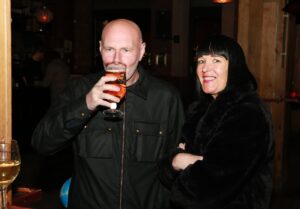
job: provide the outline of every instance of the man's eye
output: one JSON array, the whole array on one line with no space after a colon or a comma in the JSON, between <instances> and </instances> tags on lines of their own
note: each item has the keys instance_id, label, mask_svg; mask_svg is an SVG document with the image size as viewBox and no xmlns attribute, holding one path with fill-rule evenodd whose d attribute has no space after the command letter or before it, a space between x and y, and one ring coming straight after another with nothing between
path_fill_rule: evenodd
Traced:
<instances>
[{"instance_id":1,"label":"man's eye","mask_svg":"<svg viewBox=\"0 0 300 209\"><path fill-rule=\"evenodd\" d=\"M105 50L109 52L109 51L113 51L113 49L111 48L106 48Z\"/></svg>"},{"instance_id":2,"label":"man's eye","mask_svg":"<svg viewBox=\"0 0 300 209\"><path fill-rule=\"evenodd\" d=\"M213 63L217 63L221 61L218 59L213 59Z\"/></svg>"}]
</instances>

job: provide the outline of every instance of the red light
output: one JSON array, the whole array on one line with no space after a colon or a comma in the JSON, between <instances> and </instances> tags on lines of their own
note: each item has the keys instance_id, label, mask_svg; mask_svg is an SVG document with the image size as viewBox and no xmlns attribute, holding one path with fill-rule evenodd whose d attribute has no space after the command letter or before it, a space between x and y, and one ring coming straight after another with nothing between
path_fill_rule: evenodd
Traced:
<instances>
[{"instance_id":1,"label":"red light","mask_svg":"<svg viewBox=\"0 0 300 209\"><path fill-rule=\"evenodd\" d=\"M51 22L53 18L53 14L48 8L44 6L44 7L41 8L37 10L36 15L38 21L45 24Z\"/></svg>"},{"instance_id":2,"label":"red light","mask_svg":"<svg viewBox=\"0 0 300 209\"><path fill-rule=\"evenodd\" d=\"M289 94L289 97L293 99L298 99L300 96L298 92L294 89L293 88Z\"/></svg>"}]
</instances>

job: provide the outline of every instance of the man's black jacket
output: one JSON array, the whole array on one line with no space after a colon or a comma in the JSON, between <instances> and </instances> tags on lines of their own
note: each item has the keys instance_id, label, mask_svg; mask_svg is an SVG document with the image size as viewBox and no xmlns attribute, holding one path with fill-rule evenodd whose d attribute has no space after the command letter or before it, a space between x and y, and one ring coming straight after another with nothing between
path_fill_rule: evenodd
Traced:
<instances>
[{"instance_id":1,"label":"man's black jacket","mask_svg":"<svg viewBox=\"0 0 300 209\"><path fill-rule=\"evenodd\" d=\"M169 209L169 193L161 184L158 178L158 172L157 161L172 148L177 146L184 118L182 104L178 92L167 83L151 76L143 70L139 69L140 77L136 84L127 88L126 98L121 107L125 112L124 120L112 121L103 119L102 108L95 112L90 112L87 108L85 96L100 78L102 74L94 74L72 82L59 97L35 129L32 140L32 144L40 153L52 154L69 144L73 143L74 157L74 168L69 195L69 208L80 209Z\"/></svg>"}]
</instances>

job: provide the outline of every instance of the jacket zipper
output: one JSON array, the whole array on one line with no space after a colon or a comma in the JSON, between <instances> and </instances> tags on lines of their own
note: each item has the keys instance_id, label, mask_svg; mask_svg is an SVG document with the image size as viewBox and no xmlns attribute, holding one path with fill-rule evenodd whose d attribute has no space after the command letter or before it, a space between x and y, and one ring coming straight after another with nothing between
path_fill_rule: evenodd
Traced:
<instances>
[{"instance_id":1,"label":"jacket zipper","mask_svg":"<svg viewBox=\"0 0 300 209\"><path fill-rule=\"evenodd\" d=\"M122 127L122 133L121 150L121 162L120 179L120 185L119 202L119 209L122 209L123 192L123 188L124 172L124 167L125 149L125 121L126 117L125 108L125 104L126 102L124 100L123 107L123 114L124 112Z\"/></svg>"}]
</instances>

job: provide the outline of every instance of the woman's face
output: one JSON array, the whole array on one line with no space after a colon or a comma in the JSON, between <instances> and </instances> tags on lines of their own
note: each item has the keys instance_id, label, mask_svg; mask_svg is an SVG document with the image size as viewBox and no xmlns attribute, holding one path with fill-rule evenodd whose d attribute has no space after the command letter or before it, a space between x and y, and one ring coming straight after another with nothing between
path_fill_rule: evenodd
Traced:
<instances>
[{"instance_id":1,"label":"woman's face","mask_svg":"<svg viewBox=\"0 0 300 209\"><path fill-rule=\"evenodd\" d=\"M225 58L225 57L218 55L204 55L200 57L198 57L197 64L197 75L202 87L203 91L207 94L209 94L213 96L213 98L216 98L221 91L225 89L228 78L228 68L229 62Z\"/></svg>"}]
</instances>

